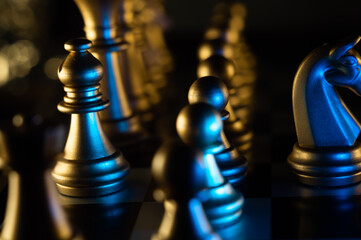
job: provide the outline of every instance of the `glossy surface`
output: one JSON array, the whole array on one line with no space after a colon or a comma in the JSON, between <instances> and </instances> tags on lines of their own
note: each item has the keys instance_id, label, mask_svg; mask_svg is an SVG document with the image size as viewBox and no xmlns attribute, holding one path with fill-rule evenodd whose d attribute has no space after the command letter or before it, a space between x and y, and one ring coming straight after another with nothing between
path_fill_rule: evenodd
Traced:
<instances>
[{"instance_id":1,"label":"glossy surface","mask_svg":"<svg viewBox=\"0 0 361 240\"><path fill-rule=\"evenodd\" d=\"M159 187L164 193L166 199L164 203L165 213L157 234L153 235L152 239L215 239L221 239L218 235L214 233L210 225L200 202L196 197L197 192L198 192L206 187L206 173L202 157L202 153L198 150L186 145L179 140L165 143L158 151L154 157L152 165L152 172L154 177L157 182Z\"/></svg>"},{"instance_id":2,"label":"glossy surface","mask_svg":"<svg viewBox=\"0 0 361 240\"><path fill-rule=\"evenodd\" d=\"M349 88L358 94L361 94L361 79L360 70L361 59L357 52L352 49L360 39L359 36L342 40L336 45L328 44L318 48L309 54L300 66L295 77L293 88L293 106L294 116L299 146L308 148L319 147L347 147L353 145L360 132L360 125L344 103L336 90L334 86L341 86Z\"/></svg>"},{"instance_id":3,"label":"glossy surface","mask_svg":"<svg viewBox=\"0 0 361 240\"><path fill-rule=\"evenodd\" d=\"M100 117L105 131L110 138L119 146L130 145L135 144L144 139L143 130L138 117L134 115L134 111L131 107L131 102L127 93L127 87L130 83L127 63L125 58L124 51L128 48L128 44L123 40L121 34L120 15L119 6L123 0L108 0L104 1L96 0L74 0L79 8L84 20L86 36L89 40L93 41L94 45L93 49L91 50L94 55L104 65L104 76L101 83L102 87L101 90L104 95L110 102L110 107L100 113Z\"/></svg>"},{"instance_id":4,"label":"glossy surface","mask_svg":"<svg viewBox=\"0 0 361 240\"><path fill-rule=\"evenodd\" d=\"M66 48L70 50L71 52L59 68L59 76L60 80L65 86L64 88L67 94L63 101L58 105L58 109L65 113L71 114L71 121L69 133L65 146L64 152L57 157L57 162L52 173L59 190L62 194L72 196L95 196L107 194L120 190L124 184L124 179L129 170L129 164L124 158L121 152L114 148L108 139L104 132L97 112L106 108L109 103L102 99L102 95L98 89L102 71L95 71L96 68L102 70L101 63L97 60L86 50L90 45L84 45L84 39L74 39L66 43ZM95 64L87 66L88 59L92 59Z\"/></svg>"},{"instance_id":5,"label":"glossy surface","mask_svg":"<svg viewBox=\"0 0 361 240\"><path fill-rule=\"evenodd\" d=\"M223 81L217 78L212 76L203 77L195 81L191 86L188 93L188 99L190 104L200 102L208 103L219 111L222 115L222 119L226 126L230 114L225 110L228 100L228 91L226 86ZM247 160L242 156L240 156L237 150L228 140L228 139L222 128L221 139L224 146L224 150L215 153L215 158L223 176L231 183L235 186L240 184L243 179L244 179L248 165ZM230 108L230 105L227 106Z\"/></svg>"},{"instance_id":6,"label":"glossy surface","mask_svg":"<svg viewBox=\"0 0 361 240\"><path fill-rule=\"evenodd\" d=\"M293 86L293 110L298 141L288 158L289 163L302 183L319 186L340 186L349 185L361 181L361 170L360 145L356 140L360 132L360 125L345 104L336 90L335 86L346 87L361 95L361 80L360 71L361 57L352 49L359 41L361 37L351 37L341 41L335 45L327 44L311 52L298 69Z\"/></svg>"},{"instance_id":7,"label":"glossy surface","mask_svg":"<svg viewBox=\"0 0 361 240\"><path fill-rule=\"evenodd\" d=\"M216 230L234 224L239 221L242 211L244 199L241 193L234 189L232 185L223 177L215 159L214 154L219 152L225 147L220 140L221 136L222 124L220 116L216 109L205 103L196 103L184 107L179 114L177 120L177 130L180 137L185 143L202 150L205 166L206 188L197 195L203 204L207 216L212 226Z\"/></svg>"}]
</instances>

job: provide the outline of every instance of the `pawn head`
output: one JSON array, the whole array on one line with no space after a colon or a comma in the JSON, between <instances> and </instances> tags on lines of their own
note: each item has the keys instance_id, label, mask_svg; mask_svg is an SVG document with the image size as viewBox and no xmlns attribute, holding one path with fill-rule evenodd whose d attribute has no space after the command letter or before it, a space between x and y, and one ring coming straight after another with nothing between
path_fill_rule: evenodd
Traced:
<instances>
[{"instance_id":1,"label":"pawn head","mask_svg":"<svg viewBox=\"0 0 361 240\"><path fill-rule=\"evenodd\" d=\"M213 152L218 151L222 144L220 135L223 126L220 114L217 110L210 105L206 103L195 103L197 104L192 104L185 107L181 110L177 118L176 125L177 131L182 141L186 143L202 150L202 151Z\"/></svg>"},{"instance_id":2,"label":"pawn head","mask_svg":"<svg viewBox=\"0 0 361 240\"><path fill-rule=\"evenodd\" d=\"M161 188L167 199L172 198L170 199L190 198L205 187L206 181L202 153L194 148L185 144L179 140L173 140L163 144L156 153L153 159L152 166L152 174L158 185Z\"/></svg>"},{"instance_id":3,"label":"pawn head","mask_svg":"<svg viewBox=\"0 0 361 240\"><path fill-rule=\"evenodd\" d=\"M219 55L224 56L224 57L229 59L233 57L234 53L234 51L231 45L225 42L221 39L219 38L215 38L217 39L211 39L204 42L199 46L198 53L198 57L200 61L205 61L205 60L213 55ZM210 29L208 34L212 34L212 29Z\"/></svg>"},{"instance_id":4,"label":"pawn head","mask_svg":"<svg viewBox=\"0 0 361 240\"><path fill-rule=\"evenodd\" d=\"M229 96L228 90L226 86L223 81L216 77L211 76L208 76L197 79L191 86L188 93L188 100L190 104L201 102L208 103L219 111L223 110L228 102Z\"/></svg>"},{"instance_id":5,"label":"pawn head","mask_svg":"<svg viewBox=\"0 0 361 240\"><path fill-rule=\"evenodd\" d=\"M198 78L200 78L206 76L214 76L220 78L226 85L229 89L232 85L232 80L236 72L235 66L232 61L228 60L222 56L220 55L213 55L200 63L198 67L197 72Z\"/></svg>"},{"instance_id":6,"label":"pawn head","mask_svg":"<svg viewBox=\"0 0 361 240\"><path fill-rule=\"evenodd\" d=\"M100 61L94 57L91 53L88 52L93 43L85 38L76 38L66 42L64 46L65 49L70 52L66 58L61 64L58 69L58 76L60 80L65 86L70 87L83 87L92 86L98 83L101 79L103 75L103 67Z\"/></svg>"}]
</instances>

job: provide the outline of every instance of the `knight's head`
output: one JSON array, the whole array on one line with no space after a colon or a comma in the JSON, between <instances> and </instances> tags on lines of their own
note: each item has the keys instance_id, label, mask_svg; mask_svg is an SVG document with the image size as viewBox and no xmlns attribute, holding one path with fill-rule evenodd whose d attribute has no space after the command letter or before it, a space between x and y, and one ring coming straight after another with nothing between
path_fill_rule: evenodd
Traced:
<instances>
[{"instance_id":1,"label":"knight's head","mask_svg":"<svg viewBox=\"0 0 361 240\"><path fill-rule=\"evenodd\" d=\"M353 48L361 39L358 35L357 37L350 37L342 41L337 45L330 50L329 57L330 65L326 70L324 75L326 80L330 83L334 85L341 86L349 88L359 95L361 95L361 73L360 75L361 67L361 57Z\"/></svg>"}]
</instances>

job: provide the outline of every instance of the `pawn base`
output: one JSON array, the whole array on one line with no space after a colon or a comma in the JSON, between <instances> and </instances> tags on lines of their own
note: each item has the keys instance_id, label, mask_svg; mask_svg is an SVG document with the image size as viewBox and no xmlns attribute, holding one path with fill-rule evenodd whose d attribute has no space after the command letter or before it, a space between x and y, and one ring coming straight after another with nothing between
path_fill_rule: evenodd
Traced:
<instances>
[{"instance_id":1,"label":"pawn base","mask_svg":"<svg viewBox=\"0 0 361 240\"><path fill-rule=\"evenodd\" d=\"M234 189L230 183L226 181L222 185L212 188L201 191L198 196L203 205L206 214L210 223L214 230L218 230L222 228L227 227L234 224L239 221L242 214L244 199L242 194Z\"/></svg>"},{"instance_id":2,"label":"pawn base","mask_svg":"<svg viewBox=\"0 0 361 240\"><path fill-rule=\"evenodd\" d=\"M253 133L250 128L246 127L237 117L237 119L232 121L229 118L224 124L224 130L228 140L235 146L241 155L246 155L244 154L248 153L252 146L253 134Z\"/></svg>"},{"instance_id":3,"label":"pawn base","mask_svg":"<svg viewBox=\"0 0 361 240\"><path fill-rule=\"evenodd\" d=\"M125 178L129 171L129 165L123 157L123 155L119 152L115 152L115 153L105 158L85 160L69 160L60 155L54 168L52 174L54 180L60 193L67 196L76 197L92 197L105 195L119 191L124 187Z\"/></svg>"},{"instance_id":4,"label":"pawn base","mask_svg":"<svg viewBox=\"0 0 361 240\"><path fill-rule=\"evenodd\" d=\"M357 142L353 147L334 147L336 148L327 147L311 149L301 147L296 143L288 158L288 162L297 176L299 181L304 184L315 186L336 187L354 184L361 181L361 144Z\"/></svg>"},{"instance_id":5,"label":"pawn base","mask_svg":"<svg viewBox=\"0 0 361 240\"><path fill-rule=\"evenodd\" d=\"M248 163L245 157L241 157L238 153L234 146L233 145L229 148L225 149L221 152L217 154L215 154L215 158L223 176L234 186L237 186L242 183L243 179L245 178L247 169L248 167Z\"/></svg>"}]
</instances>

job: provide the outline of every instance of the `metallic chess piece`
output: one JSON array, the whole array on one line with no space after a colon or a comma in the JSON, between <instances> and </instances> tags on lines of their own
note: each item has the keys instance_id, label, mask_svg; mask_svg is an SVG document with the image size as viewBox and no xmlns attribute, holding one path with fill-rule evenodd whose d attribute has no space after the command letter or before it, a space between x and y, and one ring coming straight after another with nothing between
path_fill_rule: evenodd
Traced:
<instances>
[{"instance_id":1,"label":"metallic chess piece","mask_svg":"<svg viewBox=\"0 0 361 240\"><path fill-rule=\"evenodd\" d=\"M165 213L161 224L157 234L153 235L152 240L180 239L192 239L196 240L207 239L218 240L222 239L218 235L214 233L208 221L201 203L196 197L197 193L203 189L206 185L206 176L201 152L185 144L179 141L170 141L166 143L159 149L154 157L152 164L152 170L153 176L161 189L166 199L164 203Z\"/></svg>"},{"instance_id":2,"label":"metallic chess piece","mask_svg":"<svg viewBox=\"0 0 361 240\"><path fill-rule=\"evenodd\" d=\"M339 186L351 184L361 181L361 144L356 140L360 132L360 125L341 99L334 86L341 86L349 88L359 95L361 94L361 58L357 52L352 49L359 41L361 37L354 37L343 40L336 45L327 44L312 51L305 59L300 66L295 77L293 88L293 110L298 141L288 158L289 163L302 183L320 186Z\"/></svg>"},{"instance_id":3,"label":"metallic chess piece","mask_svg":"<svg viewBox=\"0 0 361 240\"><path fill-rule=\"evenodd\" d=\"M44 153L44 147L49 139L46 137L51 131L48 126L42 125L37 126L25 122L21 125L6 126L5 134L1 134L1 141L6 143L8 163L6 167L8 171L8 192L5 216L0 235L0 239L5 240L9 239L14 240L29 239L29 236L34 239L56 239L60 240L67 239L83 239L82 235L70 224L59 202L57 191L48 169L50 163Z\"/></svg>"},{"instance_id":4,"label":"metallic chess piece","mask_svg":"<svg viewBox=\"0 0 361 240\"><path fill-rule=\"evenodd\" d=\"M215 77L210 76L206 77L203 77L195 81L191 86L189 90L188 96L188 100L190 104L201 102L207 103L209 104L219 111L222 117L222 121L224 122L228 120L230 115L228 111L224 109L228 102L228 91L226 85L219 79ZM239 185L245 177L248 164L246 158L240 155L236 148L228 140L222 128L221 134L221 138L224 149L214 155L223 176L234 186Z\"/></svg>"},{"instance_id":5,"label":"metallic chess piece","mask_svg":"<svg viewBox=\"0 0 361 240\"><path fill-rule=\"evenodd\" d=\"M164 91L164 87L166 87L166 80L164 74L159 72L155 74L151 67L154 61L149 61L148 57L151 53L150 46L148 39L146 35L146 28L147 24L144 18L149 18L148 16L144 16L145 9L148 4L144 1L124 0L123 6L125 18L126 25L128 30L125 31L125 35L126 39L130 42L129 55L133 60L136 63L134 67L135 74L142 79L142 88L144 88L149 97L150 102L154 105L158 105L161 101L162 97L160 93Z\"/></svg>"},{"instance_id":6,"label":"metallic chess piece","mask_svg":"<svg viewBox=\"0 0 361 240\"><path fill-rule=\"evenodd\" d=\"M140 0L138 6L142 6L142 7L139 13L139 18L142 22L145 39L147 46L146 50L144 53L144 58L149 71L150 77L155 84L159 88L164 88L167 83L169 77L169 73L173 70L174 66L173 60L166 43L164 35L164 31L169 27L170 23L169 19L165 12L164 8L164 4L162 0Z\"/></svg>"},{"instance_id":7,"label":"metallic chess piece","mask_svg":"<svg viewBox=\"0 0 361 240\"><path fill-rule=\"evenodd\" d=\"M238 52L232 44L226 42L220 38L204 40L202 44L198 47L198 58L200 61L204 61L208 58L214 55L220 55L233 63L235 68L235 73L231 80L231 84L232 88L237 89L238 95L238 102L245 104L250 104L253 98L254 87L256 78L254 69L254 66L241 66L238 58L237 53Z\"/></svg>"},{"instance_id":8,"label":"metallic chess piece","mask_svg":"<svg viewBox=\"0 0 361 240\"><path fill-rule=\"evenodd\" d=\"M198 196L203 205L208 218L212 226L215 230L237 223L240 218L244 201L242 194L233 188L233 187L222 175L215 159L214 154L219 152L225 148L220 140L222 128L222 122L221 117L217 110L208 104L204 103L196 103L184 107L179 114L176 123L177 131L183 142L202 150L203 154L207 184L206 189L202 190Z\"/></svg>"},{"instance_id":9,"label":"metallic chess piece","mask_svg":"<svg viewBox=\"0 0 361 240\"><path fill-rule=\"evenodd\" d=\"M69 114L71 114L71 123L68 137L63 154L58 156L56 165L53 170L52 174L60 192L65 195L72 196L94 196L107 194L120 190L123 186L125 177L128 173L130 167L121 152L115 149L106 136L101 125L97 112L102 110L109 106L109 101L102 99L102 94L99 92L100 86L99 82L103 74L103 69L101 63L87 51L91 46L91 42L83 38L79 38L68 41L64 46L70 53L60 66L58 72L59 79L64 85L64 89L67 94L64 99L58 106L59 111Z\"/></svg>"},{"instance_id":10,"label":"metallic chess piece","mask_svg":"<svg viewBox=\"0 0 361 240\"><path fill-rule=\"evenodd\" d=\"M251 120L251 107L252 101L253 91L246 86L248 85L241 84L239 83L241 76L236 74L237 72L236 68L232 61L227 59L220 55L212 55L212 56L203 61L201 61L198 67L197 72L198 77L210 76L214 76L219 78L224 81L228 89L230 94L230 98L229 100L237 115L242 121L246 126Z\"/></svg>"},{"instance_id":11,"label":"metallic chess piece","mask_svg":"<svg viewBox=\"0 0 361 240\"><path fill-rule=\"evenodd\" d=\"M244 154L251 148L252 143L253 134L249 126L246 125L249 121L251 109L248 105L242 106L239 102L238 93L237 89L233 88L232 79L234 78L235 70L234 64L230 61L219 55L214 55L199 64L197 73L199 78L209 76L213 76L218 78L222 80L226 85L228 89L229 93L229 101L225 108L229 112L230 116L224 123L224 129L227 136L231 142L235 145L238 150ZM241 119L237 113L241 113L242 117ZM234 104L238 107L234 111Z\"/></svg>"},{"instance_id":12,"label":"metallic chess piece","mask_svg":"<svg viewBox=\"0 0 361 240\"><path fill-rule=\"evenodd\" d=\"M128 92L129 88L133 87L127 65L127 58L125 52L128 47L128 43L126 43L122 37L121 30L119 6L123 0L74 0L80 10L84 20L85 26L84 30L88 39L92 41L94 45L91 51L94 55L104 65L104 75L101 88L104 96L110 100L110 107L100 112L100 119L105 132L116 146L126 149L125 146L133 146L144 140L145 136L140 121L139 116L135 114L131 107L132 103ZM146 105L142 105L137 107L144 109Z\"/></svg>"},{"instance_id":13,"label":"metallic chess piece","mask_svg":"<svg viewBox=\"0 0 361 240\"><path fill-rule=\"evenodd\" d=\"M210 25L205 32L204 40L199 49L198 54L200 61L202 61L214 55L220 55L233 62L236 70L234 77L232 79L232 89L229 89L231 93L230 101L237 115L246 125L251 122L250 118L254 95L254 91L256 80L256 70L255 72L256 61L254 56L250 50L243 36L243 32L245 25L246 8L243 4L237 3L220 3L215 6L213 15L210 21ZM237 91L237 93L233 93L233 91Z\"/></svg>"}]
</instances>

